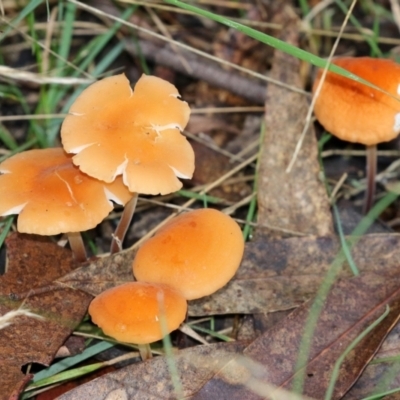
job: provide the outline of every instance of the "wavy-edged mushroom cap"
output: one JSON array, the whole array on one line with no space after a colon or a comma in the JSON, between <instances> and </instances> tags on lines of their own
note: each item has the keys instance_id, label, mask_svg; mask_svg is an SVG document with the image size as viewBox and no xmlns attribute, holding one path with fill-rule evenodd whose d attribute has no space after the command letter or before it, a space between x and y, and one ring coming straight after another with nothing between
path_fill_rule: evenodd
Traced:
<instances>
[{"instance_id":1,"label":"wavy-edged mushroom cap","mask_svg":"<svg viewBox=\"0 0 400 400\"><path fill-rule=\"evenodd\" d=\"M179 292L165 285L154 284L142 282L131 282L107 290L96 297L89 306L89 312L93 322L99 326L105 334L123 342L139 344L146 344L160 340L167 334L178 328L185 318L187 310L187 301Z\"/></svg>"},{"instance_id":2,"label":"wavy-edged mushroom cap","mask_svg":"<svg viewBox=\"0 0 400 400\"><path fill-rule=\"evenodd\" d=\"M142 281L166 284L181 291L186 299L190 300L209 295L224 286L235 274L240 264L244 249L244 241L242 233L237 223L230 217L215 209L201 209L182 214L169 222L140 247L133 262L133 273L138 281Z\"/></svg>"},{"instance_id":3,"label":"wavy-edged mushroom cap","mask_svg":"<svg viewBox=\"0 0 400 400\"><path fill-rule=\"evenodd\" d=\"M181 133L189 119L190 109L187 103L179 99L179 94L175 86L160 78L143 75L137 82L133 92L125 75L122 74L106 78L91 85L80 95L72 106L62 125L61 136L64 148L69 153L76 154L72 160L84 172L98 179L111 183L117 176L122 174L124 183L128 186L130 191L147 194L166 194L181 189L182 183L176 178L191 178L194 170L194 152L188 141Z\"/></svg>"},{"instance_id":4,"label":"wavy-edged mushroom cap","mask_svg":"<svg viewBox=\"0 0 400 400\"><path fill-rule=\"evenodd\" d=\"M19 232L47 235L53 235L61 233L85 231L94 227L102 221L113 208L111 200L123 205L133 196L120 179L107 183L95 179L83 173L72 163L72 159L60 148L31 150L14 155L0 164L0 189L3 194L0 198L0 216L19 214L17 227Z\"/></svg>"},{"instance_id":5,"label":"wavy-edged mushroom cap","mask_svg":"<svg viewBox=\"0 0 400 400\"><path fill-rule=\"evenodd\" d=\"M343 68L375 85L399 99L393 98L384 93L358 82L328 71L320 93L316 101L314 111L317 118L327 131L343 140L368 145L372 145L391 140L398 136L400 129L400 66L391 60L362 57L357 58L349 57L338 57L331 62ZM314 94L318 85L323 71L320 68L313 86Z\"/></svg>"}]
</instances>

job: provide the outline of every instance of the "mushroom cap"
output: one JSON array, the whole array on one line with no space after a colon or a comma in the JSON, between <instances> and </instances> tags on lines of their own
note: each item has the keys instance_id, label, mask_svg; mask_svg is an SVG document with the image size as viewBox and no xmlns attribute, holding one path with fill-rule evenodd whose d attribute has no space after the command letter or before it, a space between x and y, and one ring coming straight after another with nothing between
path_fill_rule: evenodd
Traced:
<instances>
[{"instance_id":1,"label":"mushroom cap","mask_svg":"<svg viewBox=\"0 0 400 400\"><path fill-rule=\"evenodd\" d=\"M178 328L185 318L187 310L187 301L179 292L165 285L154 284L141 282L131 282L106 290L95 298L88 308L93 322L99 326L105 334L120 341L129 343L144 344L160 340L167 334Z\"/></svg>"},{"instance_id":2,"label":"mushroom cap","mask_svg":"<svg viewBox=\"0 0 400 400\"><path fill-rule=\"evenodd\" d=\"M186 299L190 300L199 298L213 293L225 285L235 274L240 264L244 249L244 241L242 233L237 223L230 217L215 209L201 209L183 214L175 218L168 223L140 247L133 262L133 273L138 281L142 281L166 284L182 292Z\"/></svg>"},{"instance_id":3,"label":"mushroom cap","mask_svg":"<svg viewBox=\"0 0 400 400\"><path fill-rule=\"evenodd\" d=\"M179 99L179 94L175 86L160 78L143 75L137 82L133 92L126 76L122 74L103 79L89 86L77 99L71 108L61 127L61 138L66 152L76 154L72 161L84 172L98 179L111 183L117 176L122 174L124 183L128 186L130 191L147 194L166 194L181 189L182 183L176 178L191 178L194 170L194 151L181 132L189 121L190 109L187 103Z\"/></svg>"},{"instance_id":4,"label":"mushroom cap","mask_svg":"<svg viewBox=\"0 0 400 400\"><path fill-rule=\"evenodd\" d=\"M394 139L400 133L400 65L390 60L365 57L338 57L331 62L339 66L379 87L397 98L397 100L384 93L358 82L328 71L320 93L316 101L314 111L317 118L325 129L342 140L370 145L376 144ZM320 68L313 86L313 92L315 92L323 72Z\"/></svg>"},{"instance_id":5,"label":"mushroom cap","mask_svg":"<svg viewBox=\"0 0 400 400\"><path fill-rule=\"evenodd\" d=\"M0 216L19 214L17 227L19 232L47 235L52 235L69 232L77 232L91 229L101 222L109 213L113 209L112 200L120 204L125 205L133 195L126 187L120 178L111 183L99 181L83 173L72 162L71 157L64 152L62 148L31 150L14 155L0 164L0 189L3 194L0 198Z\"/></svg>"}]
</instances>

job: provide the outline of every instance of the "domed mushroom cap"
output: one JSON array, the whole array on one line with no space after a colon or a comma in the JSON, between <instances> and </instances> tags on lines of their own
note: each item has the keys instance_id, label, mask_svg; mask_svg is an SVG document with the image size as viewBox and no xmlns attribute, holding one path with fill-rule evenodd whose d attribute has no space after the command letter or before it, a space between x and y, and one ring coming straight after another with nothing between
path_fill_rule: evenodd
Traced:
<instances>
[{"instance_id":1,"label":"domed mushroom cap","mask_svg":"<svg viewBox=\"0 0 400 400\"><path fill-rule=\"evenodd\" d=\"M399 100L393 98L384 93L363 84L328 71L320 93L316 101L314 111L317 118L327 131L343 140L360 143L367 145L372 145L391 140L398 136L400 129L400 65L390 60L362 57L358 58L348 57L340 57L333 60L333 63L366 80L394 96ZM323 72L320 68L313 86L313 92L315 92Z\"/></svg>"},{"instance_id":2,"label":"domed mushroom cap","mask_svg":"<svg viewBox=\"0 0 400 400\"><path fill-rule=\"evenodd\" d=\"M111 200L123 205L127 203L133 194L129 192L120 178L112 183L107 183L94 179L83 173L72 163L72 159L60 148L52 148L50 149L32 150L20 153L11 157L0 164L0 189L3 194L0 198L0 216L19 214L17 229L21 232L45 235L53 235L61 233L85 231L94 227L102 221L113 208Z\"/></svg>"},{"instance_id":3,"label":"domed mushroom cap","mask_svg":"<svg viewBox=\"0 0 400 400\"><path fill-rule=\"evenodd\" d=\"M233 219L219 211L212 209L202 209L183 214L173 219L140 247L133 262L133 273L138 281L142 281L166 284L182 292L186 299L190 300L209 295L224 286L235 274L240 264L244 249L244 241L242 233L238 225Z\"/></svg>"},{"instance_id":4,"label":"domed mushroom cap","mask_svg":"<svg viewBox=\"0 0 400 400\"><path fill-rule=\"evenodd\" d=\"M151 343L161 339L167 334L178 328L186 317L187 307L186 299L178 292L168 286L141 282L131 282L107 290L96 297L89 306L89 312L93 322L99 326L105 334L123 342L139 344ZM167 332L163 331L164 320Z\"/></svg>"},{"instance_id":5,"label":"domed mushroom cap","mask_svg":"<svg viewBox=\"0 0 400 400\"><path fill-rule=\"evenodd\" d=\"M173 192L181 188L183 184L176 178L191 178L194 170L194 152L188 141L181 133L188 121L190 113L189 104L180 100L178 91L173 85L157 77L143 75L138 81L133 92L124 74L103 79L89 86L77 99L70 109L70 114L65 118L61 130L61 138L66 152L76 154L72 160L84 172L98 179L111 183L117 176L122 174L124 183L128 186L130 191L148 194L165 194Z\"/></svg>"}]
</instances>

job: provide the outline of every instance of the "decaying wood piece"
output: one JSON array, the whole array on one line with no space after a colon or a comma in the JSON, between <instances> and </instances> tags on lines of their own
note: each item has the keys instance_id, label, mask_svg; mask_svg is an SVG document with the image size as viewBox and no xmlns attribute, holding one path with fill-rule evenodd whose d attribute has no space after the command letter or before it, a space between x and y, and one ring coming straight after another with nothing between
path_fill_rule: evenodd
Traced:
<instances>
[{"instance_id":1,"label":"decaying wood piece","mask_svg":"<svg viewBox=\"0 0 400 400\"><path fill-rule=\"evenodd\" d=\"M309 105L305 96L275 85L268 85L266 104L266 130L262 146L262 153L260 163L258 186L258 203L259 207L258 220L260 224L270 225L311 235L322 236L333 234L333 225L327 195L323 184L319 178L319 166L317 156L317 144L314 129L310 127L296 161L290 173L286 172L303 129ZM274 60L270 77L297 87L301 87L300 69L301 61L281 51L275 51ZM294 45L298 46L298 20L292 9L286 8L285 12L280 15L286 20L282 21L284 26L281 39ZM280 232L270 232L271 236L278 237Z\"/></svg>"},{"instance_id":2,"label":"decaying wood piece","mask_svg":"<svg viewBox=\"0 0 400 400\"><path fill-rule=\"evenodd\" d=\"M217 63L209 60L205 60L186 50L180 49L181 54L190 68L189 73L185 68L169 45L159 46L149 41L139 40L137 44L127 41L125 43L127 52L136 56L141 52L146 58L155 62L159 65L163 65L181 73L185 74L197 79L203 80L214 86L227 90L256 104L262 104L265 99L265 95L266 87L265 82L244 76L239 75L239 73L234 71L226 71Z\"/></svg>"}]
</instances>

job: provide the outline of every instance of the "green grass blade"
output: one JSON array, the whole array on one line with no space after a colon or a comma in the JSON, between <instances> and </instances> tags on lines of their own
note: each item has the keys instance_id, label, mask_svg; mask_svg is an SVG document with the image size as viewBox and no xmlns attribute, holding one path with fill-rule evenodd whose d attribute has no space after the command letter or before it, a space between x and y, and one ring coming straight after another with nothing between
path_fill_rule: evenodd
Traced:
<instances>
[{"instance_id":1,"label":"green grass blade","mask_svg":"<svg viewBox=\"0 0 400 400\"><path fill-rule=\"evenodd\" d=\"M360 334L356 337L340 356L335 363L330 379L328 387L325 396L325 400L329 400L332 398L335 387L335 384L340 372L340 368L348 354L356 347L359 342L363 339L376 327L388 316L391 308L387 305L386 306L385 312L380 316Z\"/></svg>"},{"instance_id":2,"label":"green grass blade","mask_svg":"<svg viewBox=\"0 0 400 400\"><path fill-rule=\"evenodd\" d=\"M6 217L5 217L3 221L4 226L2 228L0 235L0 248L1 248L11 228L14 218L15 217L11 215Z\"/></svg>"},{"instance_id":3,"label":"green grass blade","mask_svg":"<svg viewBox=\"0 0 400 400\"><path fill-rule=\"evenodd\" d=\"M67 357L47 368L37 373L33 378L32 382L38 385L41 381L49 378L77 364L114 346L115 346L115 343L106 342L105 340L101 342L87 348L80 354L71 357Z\"/></svg>"},{"instance_id":4,"label":"green grass blade","mask_svg":"<svg viewBox=\"0 0 400 400\"><path fill-rule=\"evenodd\" d=\"M375 39L368 36L363 33L363 27L354 16L355 15L350 15L350 22L358 29L360 34L364 38L371 48L373 55L378 55L376 56L382 57L382 53L377 44L376 40ZM347 14L349 10L345 4L342 0L335 0L336 3L345 15Z\"/></svg>"},{"instance_id":5,"label":"green grass blade","mask_svg":"<svg viewBox=\"0 0 400 400\"><path fill-rule=\"evenodd\" d=\"M310 12L310 7L308 3L308 0L299 0L299 3L302 15L305 16Z\"/></svg>"},{"instance_id":6,"label":"green grass blade","mask_svg":"<svg viewBox=\"0 0 400 400\"><path fill-rule=\"evenodd\" d=\"M18 148L18 144L17 143L9 131L0 123L0 140L5 146L7 148L11 150L14 150Z\"/></svg>"},{"instance_id":7,"label":"green grass blade","mask_svg":"<svg viewBox=\"0 0 400 400\"><path fill-rule=\"evenodd\" d=\"M25 390L29 391L47 386L58 383L71 380L75 378L79 378L85 375L93 372L105 366L105 362L98 362L93 364L83 366L72 370L64 371L60 373L47 378L40 381L27 387ZM38 393L33 392L29 393L29 392L22 395L21 400L29 399Z\"/></svg>"},{"instance_id":8,"label":"green grass blade","mask_svg":"<svg viewBox=\"0 0 400 400\"><path fill-rule=\"evenodd\" d=\"M178 0L163 0L167 3L192 12L196 14L220 23L223 24L259 41L279 50L289 54L297 58L310 63L318 67L325 68L327 67L327 61L315 55L283 41L234 21L225 17L185 3ZM336 65L330 64L328 69L333 72L366 85L379 91L384 92L382 89Z\"/></svg>"},{"instance_id":9,"label":"green grass blade","mask_svg":"<svg viewBox=\"0 0 400 400\"><path fill-rule=\"evenodd\" d=\"M210 195L197 193L189 190L182 189L178 191L175 193L185 198L194 199L202 201L206 201L207 203L214 204L219 204L224 202L224 200Z\"/></svg>"},{"instance_id":10,"label":"green grass blade","mask_svg":"<svg viewBox=\"0 0 400 400\"><path fill-rule=\"evenodd\" d=\"M400 388L396 388L385 392L370 396L366 397L360 400L378 400L383 399L387 397L392 394L394 394L400 392ZM393 399L395 398L394 396Z\"/></svg>"},{"instance_id":11,"label":"green grass blade","mask_svg":"<svg viewBox=\"0 0 400 400\"><path fill-rule=\"evenodd\" d=\"M32 51L32 52L35 56L37 65L41 66L42 62L42 53L41 48L38 43L39 43L39 39L37 33L36 34L35 24L36 22L34 13L31 13L27 15L26 19L29 29L31 38L34 39L31 41Z\"/></svg>"},{"instance_id":12,"label":"green grass blade","mask_svg":"<svg viewBox=\"0 0 400 400\"><path fill-rule=\"evenodd\" d=\"M208 335L218 339L225 342L229 342L233 340L231 337L221 334L210 329L205 328L192 324L190 325L193 330L208 334Z\"/></svg>"},{"instance_id":13,"label":"green grass blade","mask_svg":"<svg viewBox=\"0 0 400 400\"><path fill-rule=\"evenodd\" d=\"M94 69L94 76L98 76L104 73L125 49L125 45L123 42L119 42L116 46L114 46L110 52L101 60L99 61Z\"/></svg>"},{"instance_id":14,"label":"green grass blade","mask_svg":"<svg viewBox=\"0 0 400 400\"><path fill-rule=\"evenodd\" d=\"M29 1L26 7L20 12L16 18L12 20L10 24L6 27L8 28L3 29L1 34L0 35L0 42L5 38L10 31L24 19L32 13L43 1L44 0L32 0L30 1Z\"/></svg>"},{"instance_id":15,"label":"green grass blade","mask_svg":"<svg viewBox=\"0 0 400 400\"><path fill-rule=\"evenodd\" d=\"M78 66L80 70L84 70L89 66L115 35L118 30L123 24L120 22L116 22L107 32L91 41L88 45L81 49L73 63L81 62ZM123 45L121 42L111 50L96 66L92 74L95 78L103 73L112 63L124 49ZM53 120L48 129L48 140L50 144L54 143L60 129L61 121L57 121ZM63 106L61 113L67 113L70 107L79 95L88 85L83 85L76 89L74 93ZM52 104L59 104L68 91L68 88L62 87L57 91ZM137 6L131 6L125 10L121 17L122 20L127 20L134 12L137 8ZM74 70L70 72L71 76L77 76L80 71Z\"/></svg>"},{"instance_id":16,"label":"green grass blade","mask_svg":"<svg viewBox=\"0 0 400 400\"><path fill-rule=\"evenodd\" d=\"M65 67L65 60L67 60L69 55L73 33L73 25L75 18L76 6L71 3L66 3L64 21L62 33L57 51L59 56L56 61L56 68L60 73ZM59 85L52 85L46 97L46 105L44 109L44 113L52 113L56 103L54 102L56 93L59 89Z\"/></svg>"},{"instance_id":17,"label":"green grass blade","mask_svg":"<svg viewBox=\"0 0 400 400\"><path fill-rule=\"evenodd\" d=\"M359 270L354 261L351 254L351 250L349 245L346 240L346 238L344 234L342 226L338 209L335 203L334 205L333 203L332 207L339 237L341 245L341 248L346 258L346 260L354 276L358 276L360 274Z\"/></svg>"}]
</instances>

